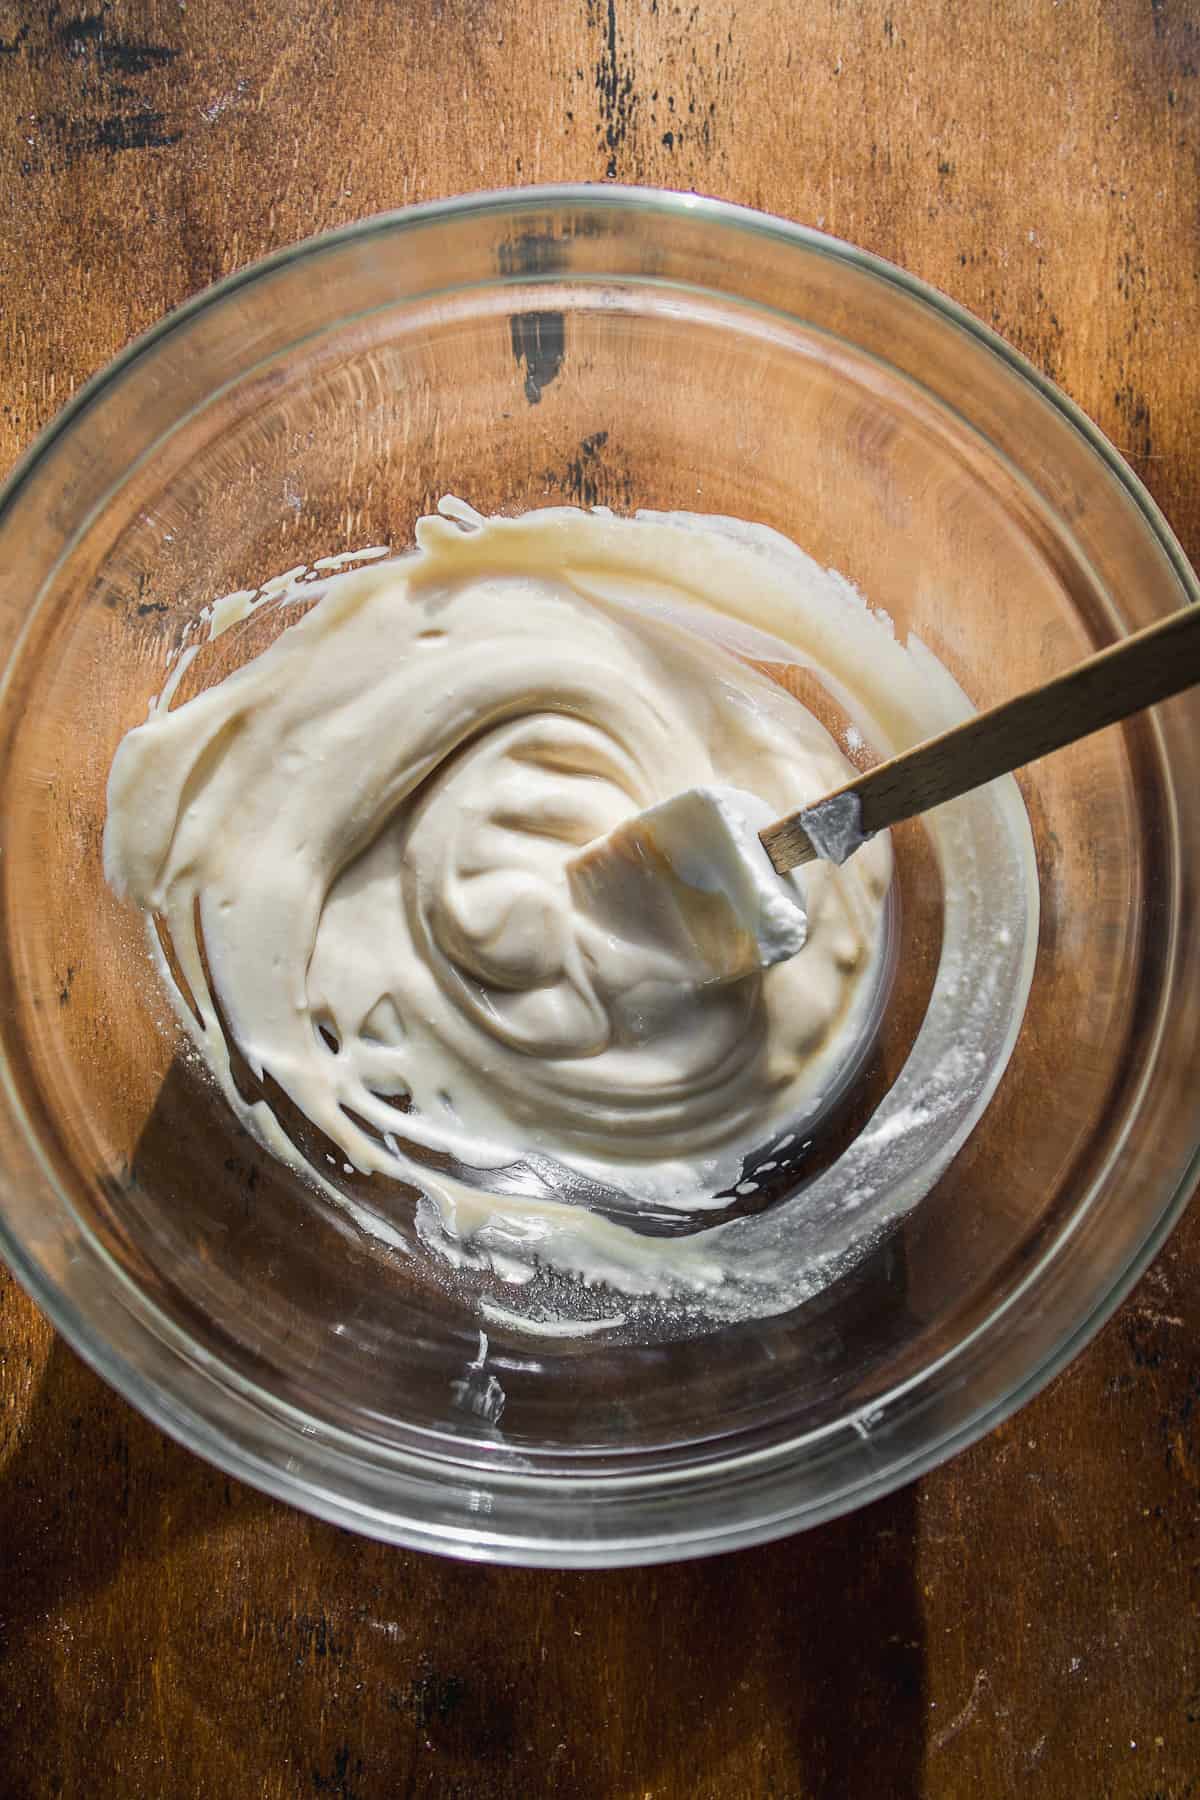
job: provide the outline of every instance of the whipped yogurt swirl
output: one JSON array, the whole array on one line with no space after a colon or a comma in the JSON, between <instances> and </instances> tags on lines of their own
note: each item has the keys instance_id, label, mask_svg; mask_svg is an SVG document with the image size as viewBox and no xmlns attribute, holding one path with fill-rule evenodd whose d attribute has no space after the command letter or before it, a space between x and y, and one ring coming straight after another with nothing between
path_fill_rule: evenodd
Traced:
<instances>
[{"instance_id":1,"label":"whipped yogurt swirl","mask_svg":"<svg viewBox=\"0 0 1200 1800\"><path fill-rule=\"evenodd\" d=\"M104 850L108 880L165 932L180 976L180 1014L236 1111L273 1150L337 1197L327 1170L303 1157L269 1101L275 1083L351 1169L376 1178L381 1223L404 1211L398 1195L422 1193L421 1234L433 1249L519 1284L546 1267L635 1293L713 1292L727 1281L716 1231L677 1241L640 1235L638 1210L704 1210L753 1146L822 1099L861 1035L880 965L891 850L878 839L841 869L818 864L806 872L807 945L794 959L726 984L697 985L630 918L627 931L582 909L565 876L572 855L631 815L699 782L749 789L778 814L805 806L848 778L849 766L822 725L738 651L730 613L758 623L752 593L711 609L716 563L753 575L754 551L716 527L555 509L503 521L445 501L442 516L420 522L417 551L269 596L317 602L235 673L172 709L168 696L121 742L111 771ZM623 1223L556 1196L555 1168L622 1201ZM524 1197L492 1174L516 1165L541 1173ZM240 1062L265 1086L248 1101L234 1076ZM860 605L857 626L900 649ZM222 630L254 603L219 609Z\"/></svg>"}]
</instances>

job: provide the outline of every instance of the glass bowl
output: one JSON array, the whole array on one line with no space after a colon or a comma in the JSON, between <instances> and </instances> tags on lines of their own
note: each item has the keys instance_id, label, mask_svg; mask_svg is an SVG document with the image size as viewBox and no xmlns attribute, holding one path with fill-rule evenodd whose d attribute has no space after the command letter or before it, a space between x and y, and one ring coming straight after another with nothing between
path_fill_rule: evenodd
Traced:
<instances>
[{"instance_id":1,"label":"glass bowl","mask_svg":"<svg viewBox=\"0 0 1200 1800\"><path fill-rule=\"evenodd\" d=\"M307 1189L239 1130L196 1063L154 973L138 920L107 891L100 861L106 777L120 735L141 719L200 608L222 594L346 548L412 542L414 522L447 491L503 513L556 503L724 514L776 527L922 639L981 707L1035 682L1198 594L1180 548L1136 477L1074 407L986 328L896 268L814 232L694 196L580 187L468 197L369 221L287 251L221 284L166 319L84 389L28 453L0 497L0 1050L0 1246L16 1273L78 1351L150 1418L230 1472L326 1517L380 1538L490 1561L591 1566L673 1559L765 1540L864 1504L968 1444L1034 1392L1097 1330L1163 1240L1196 1180L1200 1092L1199 826L1196 811L1200 700L1190 695L1029 768L1019 779L1035 840L1041 916L1029 1003L1009 1064L982 1118L938 1182L839 1279L785 1315L657 1343L538 1338L490 1326L485 1362L472 1311ZM937 962L937 868L913 855L905 955L917 989ZM885 1034L868 1075L880 1095L899 1073Z\"/></svg>"}]
</instances>

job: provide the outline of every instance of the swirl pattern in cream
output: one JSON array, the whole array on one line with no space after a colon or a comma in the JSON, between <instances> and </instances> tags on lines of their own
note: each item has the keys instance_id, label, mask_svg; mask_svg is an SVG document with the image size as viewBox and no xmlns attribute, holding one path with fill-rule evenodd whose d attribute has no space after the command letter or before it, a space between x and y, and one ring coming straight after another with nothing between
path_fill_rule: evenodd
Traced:
<instances>
[{"instance_id":1,"label":"swirl pattern in cream","mask_svg":"<svg viewBox=\"0 0 1200 1800\"><path fill-rule=\"evenodd\" d=\"M231 1102L283 1157L303 1162L262 1100L247 1108L232 1077L233 1046L258 1077L275 1082L356 1171L418 1183L439 1198L437 1167L502 1211L520 1203L489 1195L488 1171L534 1154L656 1205L704 1208L750 1146L820 1097L859 1032L878 965L891 856L886 840L871 844L842 870L819 864L806 875L809 943L792 961L725 985L696 986L631 918L623 935L578 910L564 875L569 856L628 816L686 787L710 782L750 789L781 812L807 804L848 776L835 742L801 705L722 642L722 621L672 568L694 560L704 540L669 525L561 510L490 522L451 502L446 517L422 521L415 554L337 575L301 593L318 601L253 660L175 709L164 704L122 741L111 771L104 857L111 884L164 926L199 1016L188 1022Z\"/></svg>"}]
</instances>

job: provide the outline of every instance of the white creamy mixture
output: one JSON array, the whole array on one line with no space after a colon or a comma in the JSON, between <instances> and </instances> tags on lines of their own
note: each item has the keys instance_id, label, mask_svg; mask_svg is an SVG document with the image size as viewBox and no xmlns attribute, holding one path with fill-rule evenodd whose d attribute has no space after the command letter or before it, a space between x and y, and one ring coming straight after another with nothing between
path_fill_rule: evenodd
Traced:
<instances>
[{"instance_id":1,"label":"white creamy mixture","mask_svg":"<svg viewBox=\"0 0 1200 1800\"><path fill-rule=\"evenodd\" d=\"M745 1154L820 1106L861 1037L879 974L890 848L876 840L840 869L814 864L804 874L807 944L794 959L725 983L704 983L641 907L595 906L567 872L579 850L632 815L698 783L750 790L773 816L812 803L851 773L830 735L796 702L734 651L812 662L844 700L867 691L859 721L891 752L962 709L947 678L931 683L854 594L771 533L720 521L553 510L492 521L451 501L419 526L417 553L264 595L318 602L250 663L172 711L169 694L121 744L111 770L104 861L112 885L163 925L198 1014L179 1008L235 1111L278 1154L343 1201L326 1168L307 1164L264 1095L247 1103L233 1081L231 1042L260 1081L276 1084L330 1142L330 1160L375 1178L379 1209L366 1224L406 1249L405 1195L419 1189L418 1233L442 1258L499 1278L494 1297L525 1313L543 1331L560 1315L541 1290L563 1275L635 1296L701 1300L711 1311L780 1309L802 1275L752 1239L767 1215L680 1237L644 1236L638 1214L703 1212L742 1171ZM219 602L212 634L251 611L254 594Z\"/></svg>"},{"instance_id":2,"label":"white creamy mixture","mask_svg":"<svg viewBox=\"0 0 1200 1800\"><path fill-rule=\"evenodd\" d=\"M708 785L689 788L618 824L611 832L586 847L568 865L568 880L577 903L623 937L635 919L639 933L651 930L691 980L727 981L759 971L796 955L808 940L807 888L795 871L778 875L758 835L778 814L758 795L730 787Z\"/></svg>"}]
</instances>

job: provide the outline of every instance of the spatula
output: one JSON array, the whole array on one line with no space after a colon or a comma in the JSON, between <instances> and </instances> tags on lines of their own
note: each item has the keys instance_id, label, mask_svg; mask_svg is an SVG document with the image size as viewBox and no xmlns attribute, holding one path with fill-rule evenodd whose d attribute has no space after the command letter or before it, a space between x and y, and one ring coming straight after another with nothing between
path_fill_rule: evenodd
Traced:
<instances>
[{"instance_id":1,"label":"spatula","mask_svg":"<svg viewBox=\"0 0 1200 1800\"><path fill-rule=\"evenodd\" d=\"M1092 656L1063 675L982 713L862 774L808 807L773 821L762 799L737 789L694 787L637 815L578 853L567 870L578 903L612 931L635 919L669 950L686 980L727 981L782 960L802 949L807 929L803 891L792 872L819 858L841 864L876 833L943 804L1200 682L1200 605L1191 605Z\"/></svg>"},{"instance_id":2,"label":"spatula","mask_svg":"<svg viewBox=\"0 0 1200 1800\"><path fill-rule=\"evenodd\" d=\"M783 874L821 856L840 863L870 836L968 792L1169 697L1200 680L1200 606L1192 605L1131 635L1036 688L993 707L879 765L812 805L763 827L758 836L777 873Z\"/></svg>"}]
</instances>

